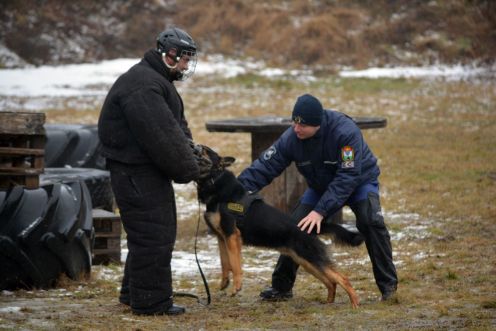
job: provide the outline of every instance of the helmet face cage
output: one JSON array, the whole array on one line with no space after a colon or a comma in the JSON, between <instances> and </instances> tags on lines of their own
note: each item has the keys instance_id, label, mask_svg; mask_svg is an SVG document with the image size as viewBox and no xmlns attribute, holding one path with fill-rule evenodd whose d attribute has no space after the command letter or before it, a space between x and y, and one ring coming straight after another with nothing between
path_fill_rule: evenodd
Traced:
<instances>
[{"instance_id":1,"label":"helmet face cage","mask_svg":"<svg viewBox=\"0 0 496 331\"><path fill-rule=\"evenodd\" d=\"M178 28L171 28L161 33L157 39L157 51L162 54L166 54L172 58L177 63L181 58L186 57L188 58L188 69L182 72L177 72L177 80L184 80L192 76L195 70L197 62L197 58L196 45L193 39L184 31Z\"/></svg>"},{"instance_id":2,"label":"helmet face cage","mask_svg":"<svg viewBox=\"0 0 496 331\"><path fill-rule=\"evenodd\" d=\"M180 73L178 73L178 80L183 81L187 79L193 75L194 74L197 63L197 54L195 51L187 50L182 50L179 55L179 58L188 58L188 69Z\"/></svg>"}]
</instances>

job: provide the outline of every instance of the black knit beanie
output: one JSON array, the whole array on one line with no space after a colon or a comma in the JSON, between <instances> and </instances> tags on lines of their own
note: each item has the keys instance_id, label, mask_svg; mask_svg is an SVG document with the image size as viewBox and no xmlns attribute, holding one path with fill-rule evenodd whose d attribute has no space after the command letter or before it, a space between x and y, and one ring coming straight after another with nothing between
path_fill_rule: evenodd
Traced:
<instances>
[{"instance_id":1,"label":"black knit beanie","mask_svg":"<svg viewBox=\"0 0 496 331\"><path fill-rule=\"evenodd\" d=\"M318 99L308 93L299 97L296 102L292 114L292 120L296 123L308 125L313 126L318 126L321 124L323 113L323 109L322 105Z\"/></svg>"}]
</instances>

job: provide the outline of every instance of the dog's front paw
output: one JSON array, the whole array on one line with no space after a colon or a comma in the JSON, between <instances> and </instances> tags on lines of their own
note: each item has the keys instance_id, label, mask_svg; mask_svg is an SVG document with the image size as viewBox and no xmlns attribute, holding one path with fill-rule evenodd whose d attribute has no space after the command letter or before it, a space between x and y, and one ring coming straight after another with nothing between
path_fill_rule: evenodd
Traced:
<instances>
[{"instance_id":1,"label":"dog's front paw","mask_svg":"<svg viewBox=\"0 0 496 331\"><path fill-rule=\"evenodd\" d=\"M236 296L238 292L242 291L241 290L241 287L237 288L236 288L234 285L231 293L231 296Z\"/></svg>"}]
</instances>

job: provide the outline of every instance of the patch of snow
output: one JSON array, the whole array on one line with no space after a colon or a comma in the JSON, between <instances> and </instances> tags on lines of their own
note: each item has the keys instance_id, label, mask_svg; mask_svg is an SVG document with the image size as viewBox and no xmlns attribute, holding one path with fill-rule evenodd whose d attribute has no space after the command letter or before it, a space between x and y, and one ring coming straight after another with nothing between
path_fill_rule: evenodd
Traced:
<instances>
[{"instance_id":1,"label":"patch of snow","mask_svg":"<svg viewBox=\"0 0 496 331\"><path fill-rule=\"evenodd\" d=\"M427 258L430 256L425 252L421 252L417 253L417 254L413 256L413 259L416 261L422 260Z\"/></svg>"},{"instance_id":2,"label":"patch of snow","mask_svg":"<svg viewBox=\"0 0 496 331\"><path fill-rule=\"evenodd\" d=\"M0 313L16 313L21 312L21 307L13 306L11 307L6 307L0 308Z\"/></svg>"},{"instance_id":3,"label":"patch of snow","mask_svg":"<svg viewBox=\"0 0 496 331\"><path fill-rule=\"evenodd\" d=\"M93 266L92 269L97 271L96 272L96 277L97 279L114 281L114 280L118 280L122 275L122 267L119 267L118 270L113 269L103 266Z\"/></svg>"},{"instance_id":4,"label":"patch of snow","mask_svg":"<svg viewBox=\"0 0 496 331\"><path fill-rule=\"evenodd\" d=\"M340 71L339 76L349 78L369 78L373 79L382 78L444 78L450 80L462 80L477 77L496 78L496 65L489 67L480 67L473 65L457 65L453 66L439 65L435 66L415 67L372 68L357 71L351 70Z\"/></svg>"},{"instance_id":5,"label":"patch of snow","mask_svg":"<svg viewBox=\"0 0 496 331\"><path fill-rule=\"evenodd\" d=\"M260 74L261 76L272 77L282 76L286 74L286 71L282 70L284 69L274 68L267 68L262 70L261 69Z\"/></svg>"},{"instance_id":6,"label":"patch of snow","mask_svg":"<svg viewBox=\"0 0 496 331\"><path fill-rule=\"evenodd\" d=\"M45 66L17 69L8 69L0 70L0 94L7 96L25 96L29 97L38 96L66 97L80 95L105 95L107 91L104 89L94 87L101 85L111 85L119 75L123 73L138 61L131 59L120 59L105 61L95 64L85 64L53 66Z\"/></svg>"},{"instance_id":7,"label":"patch of snow","mask_svg":"<svg viewBox=\"0 0 496 331\"><path fill-rule=\"evenodd\" d=\"M222 55L211 55L206 58L206 61L199 60L195 70L195 75L200 75L204 76L209 75L213 75L215 74L227 78L235 77L247 73L247 66L242 64L244 62L237 60L224 58ZM261 64L256 63L251 64L257 66Z\"/></svg>"}]
</instances>

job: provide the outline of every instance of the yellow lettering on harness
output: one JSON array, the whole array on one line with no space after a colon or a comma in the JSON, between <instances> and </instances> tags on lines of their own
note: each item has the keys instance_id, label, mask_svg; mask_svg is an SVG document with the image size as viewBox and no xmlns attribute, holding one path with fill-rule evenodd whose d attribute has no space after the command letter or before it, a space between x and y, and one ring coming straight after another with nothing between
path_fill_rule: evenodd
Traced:
<instances>
[{"instance_id":1,"label":"yellow lettering on harness","mask_svg":"<svg viewBox=\"0 0 496 331\"><path fill-rule=\"evenodd\" d=\"M238 203L229 202L228 204L227 202L227 207L228 209L236 212L243 213L244 209L243 205Z\"/></svg>"}]
</instances>

